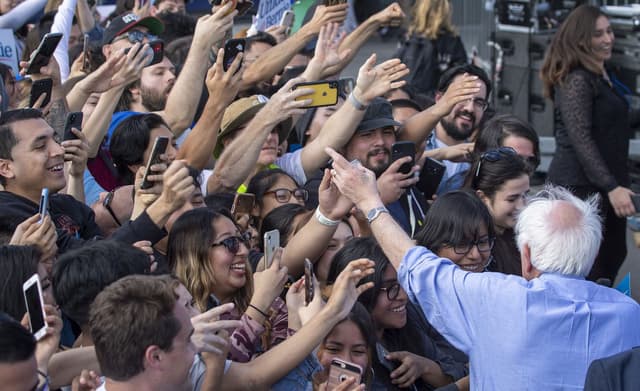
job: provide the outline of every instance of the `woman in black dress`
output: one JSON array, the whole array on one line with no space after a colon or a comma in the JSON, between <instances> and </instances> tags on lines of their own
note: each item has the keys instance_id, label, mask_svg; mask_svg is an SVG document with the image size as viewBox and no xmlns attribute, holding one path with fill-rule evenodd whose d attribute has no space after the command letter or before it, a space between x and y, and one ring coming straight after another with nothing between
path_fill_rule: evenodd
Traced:
<instances>
[{"instance_id":1,"label":"woman in black dress","mask_svg":"<svg viewBox=\"0 0 640 391\"><path fill-rule=\"evenodd\" d=\"M599 8L585 5L577 8L570 14L554 37L545 58L541 73L546 95L555 102L555 122L556 152L549 169L548 178L552 183L570 188L579 197L586 198L595 194L600 194L604 234L599 253L589 276L590 279L607 278L613 282L626 256L626 217L635 213L629 188L630 180L627 166L630 131L629 105L609 76L604 63L611 57L614 36L608 19Z\"/></svg>"}]
</instances>

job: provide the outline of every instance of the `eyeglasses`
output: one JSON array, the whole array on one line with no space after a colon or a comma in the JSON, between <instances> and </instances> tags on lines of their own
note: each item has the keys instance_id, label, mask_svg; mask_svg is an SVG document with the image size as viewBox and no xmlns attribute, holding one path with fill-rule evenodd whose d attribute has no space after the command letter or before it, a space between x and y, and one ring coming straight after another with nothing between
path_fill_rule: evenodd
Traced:
<instances>
[{"instance_id":1,"label":"eyeglasses","mask_svg":"<svg viewBox=\"0 0 640 391\"><path fill-rule=\"evenodd\" d=\"M466 255L471 251L474 246L476 246L479 252L485 253L490 251L493 247L495 242L495 238L487 236L483 236L477 240L453 245L447 243L447 246L453 248L454 252L459 255Z\"/></svg>"},{"instance_id":2,"label":"eyeglasses","mask_svg":"<svg viewBox=\"0 0 640 391\"><path fill-rule=\"evenodd\" d=\"M112 217L118 226L122 225L115 213L111 207L111 203L114 197L114 196L116 189L112 189L107 195L104 199L102 203L104 207Z\"/></svg>"},{"instance_id":3,"label":"eyeglasses","mask_svg":"<svg viewBox=\"0 0 640 391\"><path fill-rule=\"evenodd\" d=\"M479 160L477 168L475 174L474 179L478 177L482 163L485 160L492 163L496 162L500 160L504 157L516 156L517 154L513 148L509 147L500 147L500 148L488 151L481 154Z\"/></svg>"},{"instance_id":4,"label":"eyeglasses","mask_svg":"<svg viewBox=\"0 0 640 391\"><path fill-rule=\"evenodd\" d=\"M463 101L465 103L471 101L476 109L477 109L484 112L488 108L489 104L485 99L479 98L469 98L469 100Z\"/></svg>"},{"instance_id":5,"label":"eyeglasses","mask_svg":"<svg viewBox=\"0 0 640 391\"><path fill-rule=\"evenodd\" d=\"M153 41L159 38L155 35L151 34L138 30L133 30L125 33L115 38L112 42L121 41L119 40L128 39L129 42L134 44L140 42L140 43L144 41L144 37L148 39L148 41Z\"/></svg>"},{"instance_id":6,"label":"eyeglasses","mask_svg":"<svg viewBox=\"0 0 640 391\"><path fill-rule=\"evenodd\" d=\"M222 245L232 254L237 254L240 249L240 243L244 244L248 249L249 245L248 244L251 239L251 235L247 232L239 236L231 236L224 239L219 242L211 244L211 247L214 247Z\"/></svg>"},{"instance_id":7,"label":"eyeglasses","mask_svg":"<svg viewBox=\"0 0 640 391\"><path fill-rule=\"evenodd\" d=\"M286 203L290 201L292 194L298 201L305 202L308 200L309 192L305 189L300 188L292 190L281 188L282 189L277 189L270 191L265 192L264 195L270 194L274 194L277 202L282 203Z\"/></svg>"},{"instance_id":8,"label":"eyeglasses","mask_svg":"<svg viewBox=\"0 0 640 391\"><path fill-rule=\"evenodd\" d=\"M386 292L387 297L390 301L394 300L399 296L400 290L400 285L397 281L391 285L387 287L384 287L380 288L380 291Z\"/></svg>"}]
</instances>

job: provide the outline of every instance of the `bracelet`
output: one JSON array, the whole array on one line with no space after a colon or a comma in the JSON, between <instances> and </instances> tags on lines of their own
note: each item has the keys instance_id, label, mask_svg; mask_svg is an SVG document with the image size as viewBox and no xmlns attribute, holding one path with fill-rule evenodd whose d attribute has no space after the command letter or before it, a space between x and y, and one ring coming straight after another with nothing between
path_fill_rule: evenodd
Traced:
<instances>
[{"instance_id":1,"label":"bracelet","mask_svg":"<svg viewBox=\"0 0 640 391\"><path fill-rule=\"evenodd\" d=\"M333 227L337 226L340 222L340 220L334 220L330 219L322 214L322 213L318 207L315 212L315 217L319 223L325 226L332 227Z\"/></svg>"},{"instance_id":2,"label":"bracelet","mask_svg":"<svg viewBox=\"0 0 640 391\"><path fill-rule=\"evenodd\" d=\"M353 92L351 92L348 97L348 99L351 103L357 110L362 111L366 109L367 105L365 105L356 98Z\"/></svg>"},{"instance_id":3,"label":"bracelet","mask_svg":"<svg viewBox=\"0 0 640 391\"><path fill-rule=\"evenodd\" d=\"M267 314L254 305L250 304L249 303L249 307L253 308L255 310L265 317L265 319L267 319L270 317Z\"/></svg>"}]
</instances>

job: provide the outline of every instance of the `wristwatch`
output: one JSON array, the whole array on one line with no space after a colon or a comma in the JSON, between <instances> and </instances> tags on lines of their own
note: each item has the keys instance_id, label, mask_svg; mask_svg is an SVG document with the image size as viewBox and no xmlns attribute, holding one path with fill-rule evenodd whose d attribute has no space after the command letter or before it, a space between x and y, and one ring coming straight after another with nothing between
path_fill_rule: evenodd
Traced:
<instances>
[{"instance_id":1,"label":"wristwatch","mask_svg":"<svg viewBox=\"0 0 640 391\"><path fill-rule=\"evenodd\" d=\"M381 207L377 207L370 210L367 214L367 219L369 224L371 224L380 214L385 213L389 213L388 209L386 207L382 206Z\"/></svg>"}]
</instances>

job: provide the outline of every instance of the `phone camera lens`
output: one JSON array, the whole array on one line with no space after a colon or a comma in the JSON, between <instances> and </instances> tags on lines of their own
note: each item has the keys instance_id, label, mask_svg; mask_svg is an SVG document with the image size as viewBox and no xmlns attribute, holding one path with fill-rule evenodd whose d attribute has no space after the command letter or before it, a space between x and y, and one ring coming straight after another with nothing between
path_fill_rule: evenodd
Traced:
<instances>
[{"instance_id":1,"label":"phone camera lens","mask_svg":"<svg viewBox=\"0 0 640 391\"><path fill-rule=\"evenodd\" d=\"M347 376L345 374L341 374L339 377L339 382L343 382L347 381Z\"/></svg>"}]
</instances>

